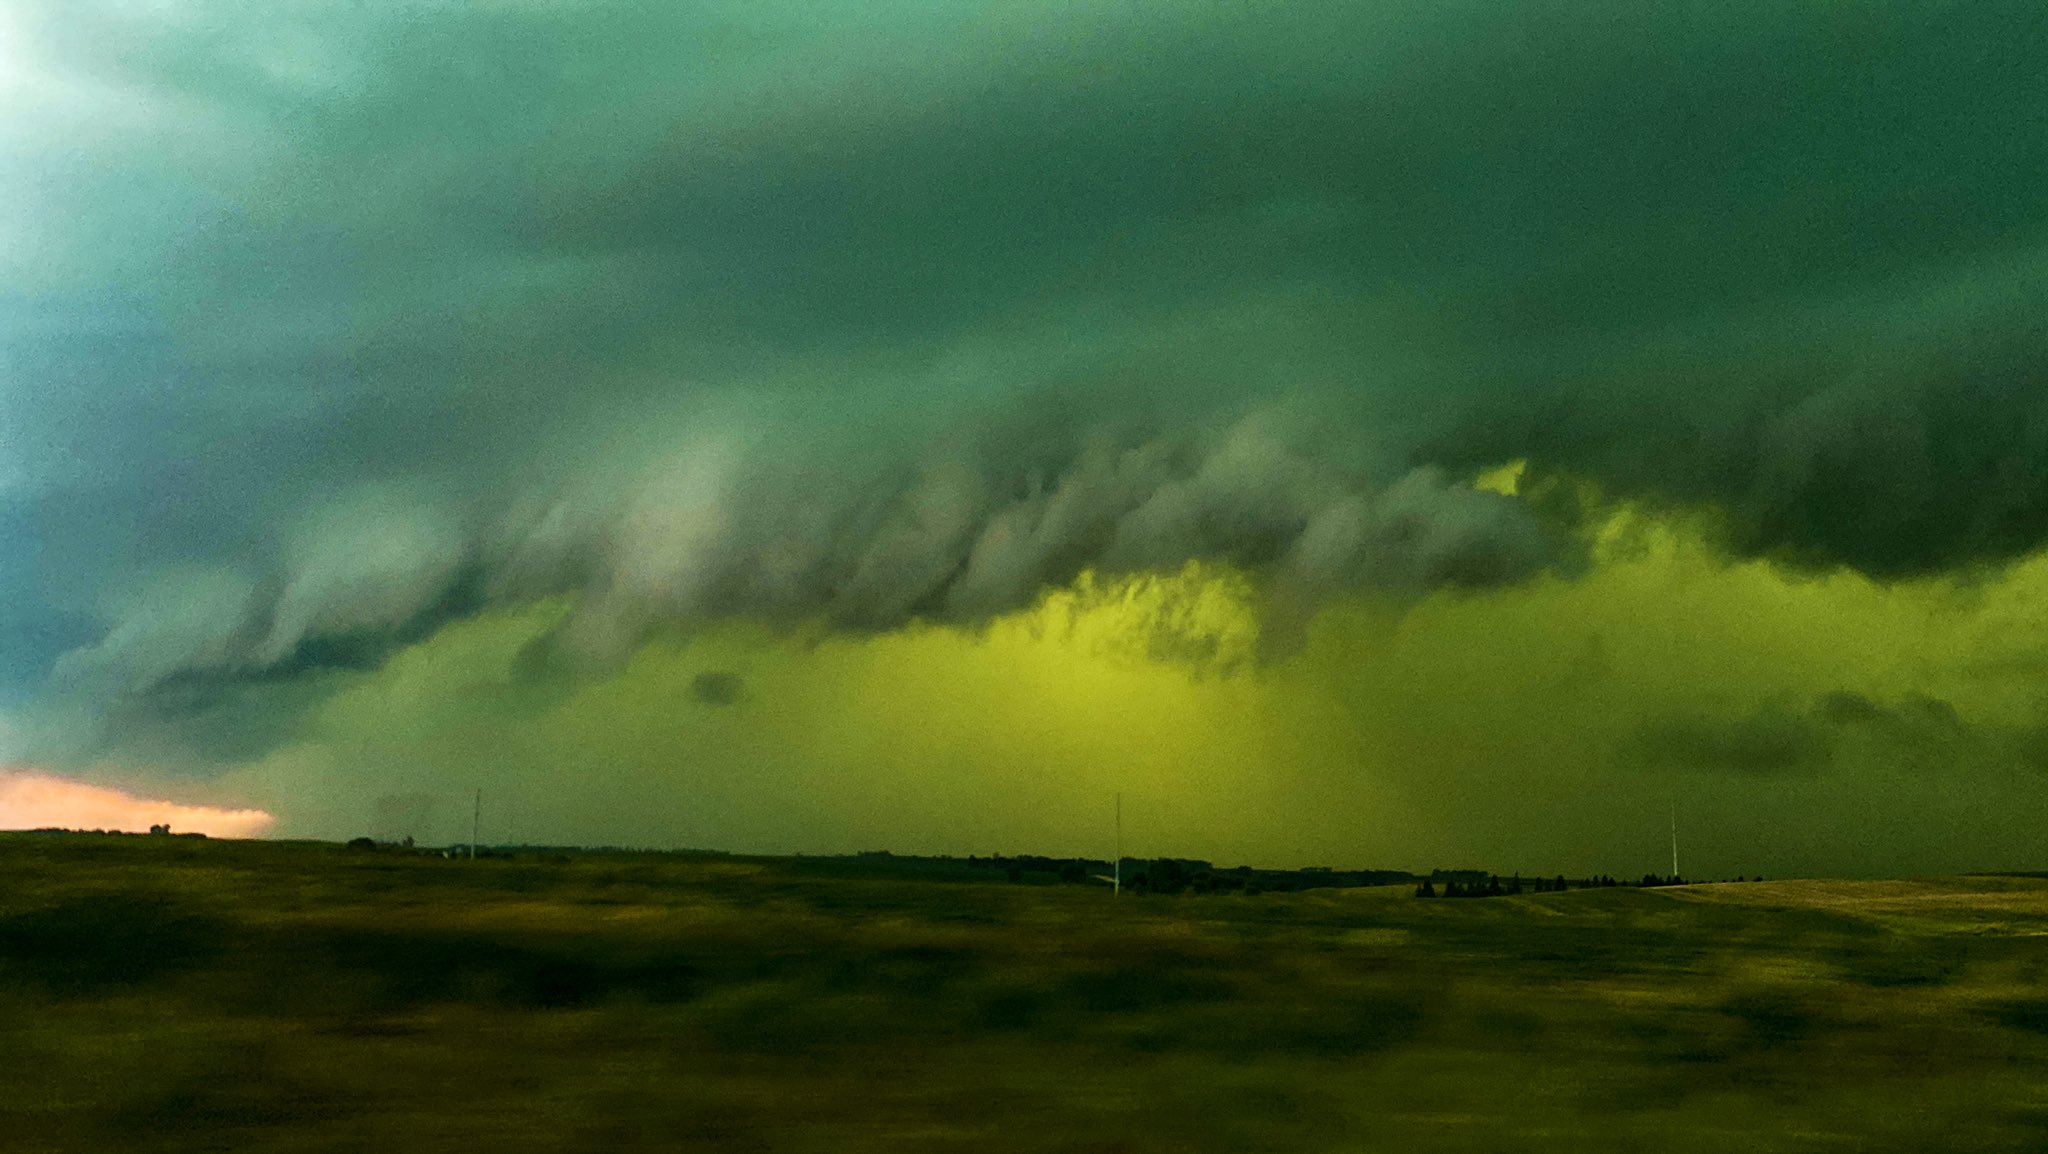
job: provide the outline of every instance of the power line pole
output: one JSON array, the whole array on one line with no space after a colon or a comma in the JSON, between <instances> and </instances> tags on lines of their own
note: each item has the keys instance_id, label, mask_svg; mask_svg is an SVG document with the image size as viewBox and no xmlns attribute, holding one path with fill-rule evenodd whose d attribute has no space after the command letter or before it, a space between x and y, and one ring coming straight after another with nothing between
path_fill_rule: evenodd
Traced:
<instances>
[{"instance_id":1,"label":"power line pole","mask_svg":"<svg viewBox=\"0 0 2048 1154\"><path fill-rule=\"evenodd\" d=\"M1670 821L1672 862L1671 867L1671 876L1675 881L1679 875L1678 839L1676 828L1676 805L1674 797L1671 807L1671 817Z\"/></svg>"},{"instance_id":2,"label":"power line pole","mask_svg":"<svg viewBox=\"0 0 2048 1154\"><path fill-rule=\"evenodd\" d=\"M1121 848L1121 793L1117 792L1115 796L1115 847L1116 859L1113 866L1113 896L1120 895L1120 880L1122 855Z\"/></svg>"},{"instance_id":3,"label":"power line pole","mask_svg":"<svg viewBox=\"0 0 2048 1154\"><path fill-rule=\"evenodd\" d=\"M474 861L476 857L477 843L480 827L481 790L476 791L473 813L472 839L469 848L470 859Z\"/></svg>"}]
</instances>

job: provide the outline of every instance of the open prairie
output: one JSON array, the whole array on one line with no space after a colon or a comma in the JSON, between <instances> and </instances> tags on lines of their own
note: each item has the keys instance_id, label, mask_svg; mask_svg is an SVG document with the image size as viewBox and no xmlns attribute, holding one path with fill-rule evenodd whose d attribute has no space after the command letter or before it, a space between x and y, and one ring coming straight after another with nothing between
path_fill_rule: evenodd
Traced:
<instances>
[{"instance_id":1,"label":"open prairie","mask_svg":"<svg viewBox=\"0 0 2048 1154\"><path fill-rule=\"evenodd\" d=\"M621 854L477 861L357 853L319 844L0 835L0 1127L7 1150L714 1149L772 1151L2038 1150L2048 1144L2048 881L1983 877L1881 882L1793 881L1424 901L1399 888L1118 899L1096 887L871 876L824 861Z\"/></svg>"}]
</instances>

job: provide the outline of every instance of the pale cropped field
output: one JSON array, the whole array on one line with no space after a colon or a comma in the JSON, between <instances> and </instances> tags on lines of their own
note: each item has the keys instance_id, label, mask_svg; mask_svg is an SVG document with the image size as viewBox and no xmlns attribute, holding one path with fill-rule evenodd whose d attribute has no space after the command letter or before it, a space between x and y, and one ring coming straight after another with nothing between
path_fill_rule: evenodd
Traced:
<instances>
[{"instance_id":1,"label":"pale cropped field","mask_svg":"<svg viewBox=\"0 0 2048 1154\"><path fill-rule=\"evenodd\" d=\"M469 862L346 853L330 846L0 835L0 1149L17 1150L1465 1151L2048 1150L2048 882L2028 879L1759 883L1430 902L1393 890L1113 899L1097 888L859 878L814 863L642 856Z\"/></svg>"}]
</instances>

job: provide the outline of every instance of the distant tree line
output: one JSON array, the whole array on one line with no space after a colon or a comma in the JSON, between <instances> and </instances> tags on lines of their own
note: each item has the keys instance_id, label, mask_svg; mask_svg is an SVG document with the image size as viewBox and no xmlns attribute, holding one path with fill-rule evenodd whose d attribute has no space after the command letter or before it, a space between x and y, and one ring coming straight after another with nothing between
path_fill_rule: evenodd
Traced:
<instances>
[{"instance_id":1,"label":"distant tree line","mask_svg":"<svg viewBox=\"0 0 2048 1154\"><path fill-rule=\"evenodd\" d=\"M1518 873L1504 883L1497 874L1490 875L1477 871L1454 871L1438 870L1415 887L1414 894L1418 898L1507 896L1530 892L1564 892L1569 889L1608 888L1620 886L1643 888L1687 885L1692 883L1682 876L1647 873L1638 881L1621 881L1610 875L1601 874L1579 879L1568 879L1561 874L1549 879L1537 878L1525 882ZM1735 881L1763 881L1761 875L1754 878L1738 877Z\"/></svg>"},{"instance_id":2,"label":"distant tree line","mask_svg":"<svg viewBox=\"0 0 2048 1154\"><path fill-rule=\"evenodd\" d=\"M1076 858L1056 858L1040 855L1004 855L980 856L970 855L966 860L970 868L1000 871L1009 881L1022 883L1028 880L1051 881L1069 884L1085 884L1094 873L1110 870L1110 862ZM871 852L860 856L871 858L887 858L895 856L885 851ZM1030 879L1025 875L1039 875Z\"/></svg>"},{"instance_id":3,"label":"distant tree line","mask_svg":"<svg viewBox=\"0 0 2048 1154\"><path fill-rule=\"evenodd\" d=\"M1363 886L1411 883L1415 875L1406 871L1376 870L1344 870L1321 866L1290 870L1260 869L1248 866L1218 867L1206 860L1169 858L1126 858L1121 863L1121 887L1135 894L1253 894L1348 886ZM1022 883L1101 884L1119 875L1115 863L1106 860L999 854L988 856L970 855L966 860L970 868L996 871L1010 881ZM907 860L878 850L858 855L866 859Z\"/></svg>"},{"instance_id":4,"label":"distant tree line","mask_svg":"<svg viewBox=\"0 0 2048 1154\"><path fill-rule=\"evenodd\" d=\"M174 833L168 824L151 825L147 834L138 834L133 831L97 828L40 827L23 832L44 835L150 836L170 836L203 839L207 837L206 833L180 831Z\"/></svg>"},{"instance_id":5,"label":"distant tree line","mask_svg":"<svg viewBox=\"0 0 2048 1154\"><path fill-rule=\"evenodd\" d=\"M1249 866L1219 867L1207 860L1170 858L1123 858L1120 869L1110 860L1029 854L970 856L896 854L883 849L840 855L794 855L799 867L834 875L850 874L966 881L985 874L1014 884L1103 886L1119 876L1122 888L1136 895L1286 893L1320 888L1413 885L1416 898L1491 897L1609 887L1654 887L1689 884L1686 878L1647 874L1633 882L1602 874L1583 878L1502 876L1482 870L1435 870L1425 878L1408 871L1306 867L1290 870L1260 869ZM416 847L410 837L394 843L358 836L345 844L348 851L468 857L466 845L432 849ZM567 863L564 847L477 846L477 858L535 857L544 861ZM609 847L575 847L576 853L643 852ZM726 857L718 851L678 851Z\"/></svg>"},{"instance_id":6,"label":"distant tree line","mask_svg":"<svg viewBox=\"0 0 2048 1154\"><path fill-rule=\"evenodd\" d=\"M1415 891L1416 897L1476 897L1517 895L1530 888L1540 892L1553 888L1560 890L1565 889L1565 880L1561 875L1553 883L1545 879L1534 879L1526 885L1518 873L1504 884L1497 874L1485 875L1483 881L1462 876L1472 871L1458 871L1454 875L1445 877L1440 893L1434 883L1437 875L1424 879Z\"/></svg>"},{"instance_id":7,"label":"distant tree line","mask_svg":"<svg viewBox=\"0 0 2048 1154\"><path fill-rule=\"evenodd\" d=\"M496 846L476 845L473 850L467 843L438 847L420 847L410 836L396 842L379 840L360 835L344 843L343 850L352 853L375 853L400 856L471 860L478 859L514 860L523 856L552 864L567 864L571 859L563 849L576 848L579 852L593 852L574 847ZM640 852L636 851L609 851L614 852Z\"/></svg>"}]
</instances>

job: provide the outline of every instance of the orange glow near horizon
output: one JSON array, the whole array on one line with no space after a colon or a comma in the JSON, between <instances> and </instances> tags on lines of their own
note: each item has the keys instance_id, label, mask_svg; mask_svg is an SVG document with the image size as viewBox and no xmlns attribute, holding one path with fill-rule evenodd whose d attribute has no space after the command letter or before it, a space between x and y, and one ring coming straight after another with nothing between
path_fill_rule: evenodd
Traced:
<instances>
[{"instance_id":1,"label":"orange glow near horizon","mask_svg":"<svg viewBox=\"0 0 2048 1154\"><path fill-rule=\"evenodd\" d=\"M275 824L274 815L259 809L228 809L179 803L134 796L115 788L96 786L32 771L0 769L0 831L51 828L144 832L154 825L168 823L174 833L194 832L216 837L244 838L261 836Z\"/></svg>"}]
</instances>

